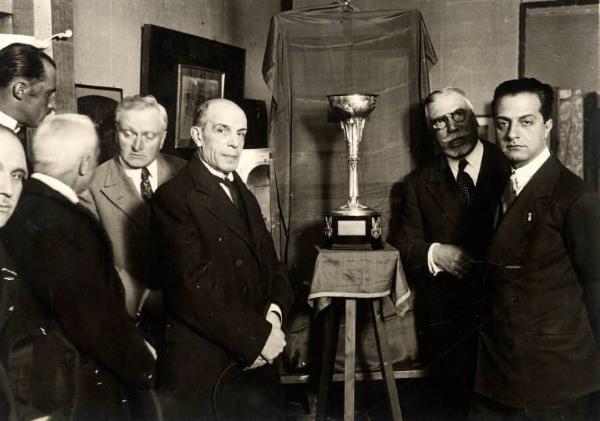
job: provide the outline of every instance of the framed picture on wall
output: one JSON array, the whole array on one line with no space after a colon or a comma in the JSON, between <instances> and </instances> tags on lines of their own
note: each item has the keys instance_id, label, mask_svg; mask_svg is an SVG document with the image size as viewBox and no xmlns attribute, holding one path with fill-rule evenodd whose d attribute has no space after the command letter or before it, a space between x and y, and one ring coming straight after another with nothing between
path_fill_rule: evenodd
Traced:
<instances>
[{"instance_id":1,"label":"framed picture on wall","mask_svg":"<svg viewBox=\"0 0 600 421\"><path fill-rule=\"evenodd\" d=\"M101 163L113 157L117 152L116 131L115 127L114 115L116 108L123 98L122 89L113 87L106 87L90 85L75 84L75 93L78 113L86 115L91 118L95 125L100 139L100 151L99 162Z\"/></svg>"},{"instance_id":2,"label":"framed picture on wall","mask_svg":"<svg viewBox=\"0 0 600 421\"><path fill-rule=\"evenodd\" d=\"M209 99L224 97L225 81L225 73L217 70L213 70L197 66L179 64L178 68L176 114L175 143L175 148L188 148L194 146L191 137L190 130L194 122L194 115L197 108L201 103Z\"/></svg>"},{"instance_id":3,"label":"framed picture on wall","mask_svg":"<svg viewBox=\"0 0 600 421\"><path fill-rule=\"evenodd\" d=\"M188 160L195 150L189 131L196 102L201 101L201 95L227 98L239 103L244 97L245 55L244 49L212 40L153 25L144 24L142 28L142 44L140 90L142 95L151 94L166 108L168 116L167 136L162 151Z\"/></svg>"}]
</instances>

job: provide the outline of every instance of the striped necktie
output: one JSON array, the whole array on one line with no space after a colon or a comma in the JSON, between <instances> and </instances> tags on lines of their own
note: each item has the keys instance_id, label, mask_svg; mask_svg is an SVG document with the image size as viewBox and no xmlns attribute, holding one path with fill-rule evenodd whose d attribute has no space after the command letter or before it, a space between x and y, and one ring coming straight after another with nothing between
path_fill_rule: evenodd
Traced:
<instances>
[{"instance_id":1,"label":"striped necktie","mask_svg":"<svg viewBox=\"0 0 600 421\"><path fill-rule=\"evenodd\" d=\"M471 177L464 170L468 162L464 158L459 161L459 169L456 180L460 191L461 191L464 201L467 207L471 207L473 205L475 196L475 188L474 183Z\"/></svg>"},{"instance_id":2,"label":"striped necktie","mask_svg":"<svg viewBox=\"0 0 600 421\"><path fill-rule=\"evenodd\" d=\"M150 173L147 167L143 167L141 171L141 178L140 191L142 196L145 201L149 201L152 197L153 193L149 178L150 177Z\"/></svg>"}]
</instances>

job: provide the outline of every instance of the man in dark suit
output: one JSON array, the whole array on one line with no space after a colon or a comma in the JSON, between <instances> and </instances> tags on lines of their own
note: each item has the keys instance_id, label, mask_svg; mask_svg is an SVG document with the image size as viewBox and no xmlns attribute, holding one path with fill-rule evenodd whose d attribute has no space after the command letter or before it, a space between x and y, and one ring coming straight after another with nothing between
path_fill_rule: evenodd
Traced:
<instances>
[{"instance_id":1,"label":"man in dark suit","mask_svg":"<svg viewBox=\"0 0 600 421\"><path fill-rule=\"evenodd\" d=\"M77 194L86 188L97 165L98 139L92 122L85 116L64 114L45 119L38 129L32 143L32 158L34 173L26 183L21 200L13 216L3 230L2 239L21 274L49 316L57 321L79 353L76 399L73 410L75 419L114 420L129 418L127 389L150 387L154 379L154 358L143 338L125 311L120 280L114 270L109 241L104 231L91 214L78 203ZM36 368L52 371L57 368L51 364ZM41 334L45 335L45 328L40 326Z\"/></svg>"},{"instance_id":2,"label":"man in dark suit","mask_svg":"<svg viewBox=\"0 0 600 421\"><path fill-rule=\"evenodd\" d=\"M454 88L445 88L431 93L425 100L425 109L428 125L442 154L429 164L418 168L407 176L403 182L399 221L399 229L391 239L398 248L414 295L421 356L435 369L435 377L426 384L423 411L429 410L425 419L460 419L466 417L473 382L481 298L482 265L474 262L482 259L492 233L495 207L509 174L508 164L498 149L486 141L478 139L477 124L472 105L461 90Z\"/></svg>"},{"instance_id":3,"label":"man in dark suit","mask_svg":"<svg viewBox=\"0 0 600 421\"><path fill-rule=\"evenodd\" d=\"M155 289L161 284L156 249L150 227L150 200L156 188L171 178L185 165L185 161L176 157L159 153L165 140L168 119L166 111L153 96L143 96L136 95L125 98L116 109L115 118L118 134L119 152L114 158L100 165L95 171L88 190L81 195L82 203L97 216L111 239L116 267L125 288L127 311L133 317L143 317L141 325L155 340L162 326L162 295L157 291L150 292L150 288Z\"/></svg>"},{"instance_id":4,"label":"man in dark suit","mask_svg":"<svg viewBox=\"0 0 600 421\"><path fill-rule=\"evenodd\" d=\"M518 79L504 82L496 88L492 104L498 140L504 153L512 165L513 173L502 197L502 215L490 246L488 259L492 267L486 281L489 297L489 321L482 327L476 379L476 398L471 409L471 418L478 420L585 420L590 393L600 390L600 203L596 194L580 179L564 167L548 150L547 143L553 123L551 117L553 89L535 79Z\"/></svg>"},{"instance_id":5,"label":"man in dark suit","mask_svg":"<svg viewBox=\"0 0 600 421\"><path fill-rule=\"evenodd\" d=\"M152 204L159 243L166 274L164 289L165 303L168 315L165 348L159 356L159 371L158 386L174 419L279 419L282 415L282 392L273 363L286 344L280 325L294 298L283 265L279 262L256 200L235 171L240 159L247 127L246 115L235 103L222 99L208 101L200 106L192 130L192 137L198 149L186 168L156 191Z\"/></svg>"},{"instance_id":6,"label":"man in dark suit","mask_svg":"<svg viewBox=\"0 0 600 421\"><path fill-rule=\"evenodd\" d=\"M27 176L27 168L24 150L19 140L13 132L4 127L0 127L0 229L5 226L15 209L21 194L24 180ZM10 313L15 312L9 310L14 303L11 299L15 296L18 289L16 284L19 280L15 265L1 242L0 245L0 336L5 337L4 326ZM11 386L11 381L6 370L9 365L7 360L0 357L0 419L16 420L18 409ZM0 355L9 354L3 348Z\"/></svg>"},{"instance_id":7,"label":"man in dark suit","mask_svg":"<svg viewBox=\"0 0 600 421\"><path fill-rule=\"evenodd\" d=\"M40 303L33 294L28 284L21 276L4 245L0 241L0 360L2 389L0 393L0 419L14 420L35 419L49 416L58 419L70 419L73 413L77 386L76 376L79 356L76 350L64 336L62 330L55 319L46 315ZM14 132L4 127L0 127L0 237L4 234L1 228L5 226L15 209L23 188L23 182L27 177L27 169L24 149Z\"/></svg>"}]
</instances>

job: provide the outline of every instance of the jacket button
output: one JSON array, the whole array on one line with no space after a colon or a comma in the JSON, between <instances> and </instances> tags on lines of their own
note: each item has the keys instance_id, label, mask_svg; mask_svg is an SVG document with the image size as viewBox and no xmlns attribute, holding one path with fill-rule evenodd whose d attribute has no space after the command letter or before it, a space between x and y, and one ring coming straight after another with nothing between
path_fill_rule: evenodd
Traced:
<instances>
[{"instance_id":1,"label":"jacket button","mask_svg":"<svg viewBox=\"0 0 600 421\"><path fill-rule=\"evenodd\" d=\"M515 345L515 341L514 340L510 340L508 341L507 342L507 347L513 349Z\"/></svg>"},{"instance_id":2,"label":"jacket button","mask_svg":"<svg viewBox=\"0 0 600 421\"><path fill-rule=\"evenodd\" d=\"M246 286L243 286L242 288L242 292L245 296L248 292L248 290Z\"/></svg>"},{"instance_id":3,"label":"jacket button","mask_svg":"<svg viewBox=\"0 0 600 421\"><path fill-rule=\"evenodd\" d=\"M513 302L511 303L518 303L520 299L520 297L518 296L514 296L511 301Z\"/></svg>"},{"instance_id":4,"label":"jacket button","mask_svg":"<svg viewBox=\"0 0 600 421\"><path fill-rule=\"evenodd\" d=\"M219 237L218 240L218 242L222 242L222 237Z\"/></svg>"},{"instance_id":5,"label":"jacket button","mask_svg":"<svg viewBox=\"0 0 600 421\"><path fill-rule=\"evenodd\" d=\"M241 259L237 259L235 262L235 266L239 268L240 267L243 265L243 260Z\"/></svg>"}]
</instances>

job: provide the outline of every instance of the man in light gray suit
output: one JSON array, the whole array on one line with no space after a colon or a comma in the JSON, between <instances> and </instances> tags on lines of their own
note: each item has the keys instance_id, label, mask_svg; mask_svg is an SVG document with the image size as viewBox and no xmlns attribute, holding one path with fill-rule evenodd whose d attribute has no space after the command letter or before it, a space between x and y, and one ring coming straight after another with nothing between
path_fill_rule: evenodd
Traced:
<instances>
[{"instance_id":1,"label":"man in light gray suit","mask_svg":"<svg viewBox=\"0 0 600 421\"><path fill-rule=\"evenodd\" d=\"M149 294L150 290L159 286L160 281L156 265L156 256L154 242L149 225L150 208L148 203L157 187L172 178L185 164L184 160L168 155L160 153L165 139L167 126L167 113L163 106L159 104L153 96L134 96L126 97L115 110L115 118L118 135L119 152L115 157L99 166L94 175L89 188L82 196L83 201L90 210L96 214L110 237L113 247L115 264L125 287L127 310L132 317L139 318L144 309L142 325L153 340L159 333L159 324L157 318L161 316L162 307L160 294L156 292Z\"/></svg>"}]
</instances>

